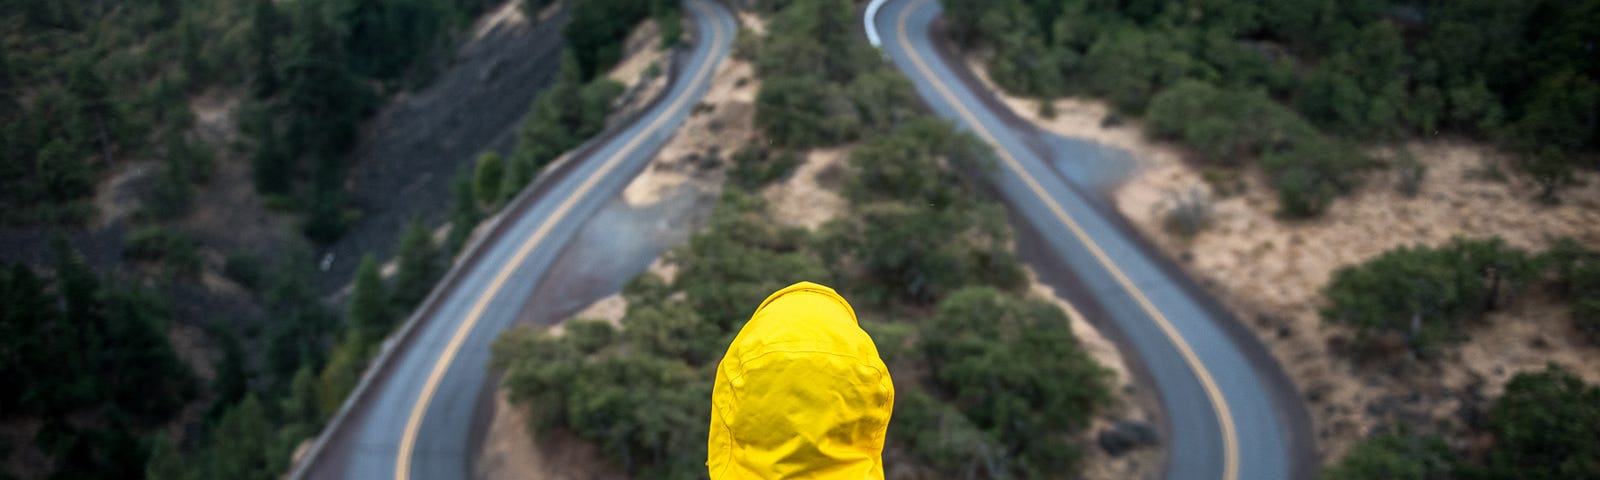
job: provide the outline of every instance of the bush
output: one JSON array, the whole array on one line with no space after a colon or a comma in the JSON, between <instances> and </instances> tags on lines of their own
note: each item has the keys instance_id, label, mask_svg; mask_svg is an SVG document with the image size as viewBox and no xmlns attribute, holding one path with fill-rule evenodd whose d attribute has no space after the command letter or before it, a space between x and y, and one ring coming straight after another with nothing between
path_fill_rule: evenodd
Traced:
<instances>
[{"instance_id":1,"label":"bush","mask_svg":"<svg viewBox=\"0 0 1600 480\"><path fill-rule=\"evenodd\" d=\"M478 157L473 182L473 189L477 202L483 206L492 206L498 203L502 197L500 189L504 182L504 168L498 152L489 151L484 153Z\"/></svg>"},{"instance_id":2,"label":"bush","mask_svg":"<svg viewBox=\"0 0 1600 480\"><path fill-rule=\"evenodd\" d=\"M960 290L939 303L932 319L921 326L921 346L934 388L951 398L954 405L1001 447L1002 464L1017 476L1028 477L1071 469L1079 456L1068 434L1086 427L1092 412L1112 398L1107 382L1109 373L1084 354L1070 330L1070 318L1058 307L1045 301L1020 299L985 286Z\"/></svg>"},{"instance_id":3,"label":"bush","mask_svg":"<svg viewBox=\"0 0 1600 480\"><path fill-rule=\"evenodd\" d=\"M994 285L1014 289L1025 282L1021 267L1009 251L1011 233L1001 210L993 205L933 209L914 204L887 201L853 207L850 214L826 224L821 231L820 249L829 263L853 274L855 290L867 297L883 302L892 300L931 305L945 295L969 285Z\"/></svg>"},{"instance_id":4,"label":"bush","mask_svg":"<svg viewBox=\"0 0 1600 480\"><path fill-rule=\"evenodd\" d=\"M1419 436L1402 426L1392 431L1382 432L1357 444L1341 459L1318 478L1325 480L1373 480L1384 479L1407 480L1445 480L1454 478L1453 471L1456 461L1453 454L1440 438L1432 436Z\"/></svg>"},{"instance_id":5,"label":"bush","mask_svg":"<svg viewBox=\"0 0 1600 480\"><path fill-rule=\"evenodd\" d=\"M1174 191L1168 192L1167 207L1164 223L1167 230L1189 238L1198 233L1209 225L1213 209L1212 199L1198 186L1192 186L1184 192Z\"/></svg>"},{"instance_id":6,"label":"bush","mask_svg":"<svg viewBox=\"0 0 1600 480\"><path fill-rule=\"evenodd\" d=\"M1259 92L1224 91L1201 81L1185 80L1163 90L1153 98L1147 113L1151 132L1159 136L1180 140L1194 146L1208 161L1237 167L1265 153L1277 151L1302 138L1315 135L1314 130L1293 112L1278 105Z\"/></svg>"},{"instance_id":7,"label":"bush","mask_svg":"<svg viewBox=\"0 0 1600 480\"><path fill-rule=\"evenodd\" d=\"M1354 189L1358 182L1357 172L1370 166L1370 161L1352 146L1343 142L1318 136L1296 138L1286 149L1269 153L1261 159L1262 166L1273 179L1279 198L1279 215L1290 218L1312 218L1324 213L1335 197Z\"/></svg>"},{"instance_id":8,"label":"bush","mask_svg":"<svg viewBox=\"0 0 1600 480\"><path fill-rule=\"evenodd\" d=\"M1490 430L1495 434L1495 444L1489 454L1481 477L1489 479L1587 479L1600 478L1600 387L1585 384L1581 378L1551 363L1544 371L1533 373L1519 373L1506 384L1505 393L1492 405L1490 413Z\"/></svg>"},{"instance_id":9,"label":"bush","mask_svg":"<svg viewBox=\"0 0 1600 480\"><path fill-rule=\"evenodd\" d=\"M1343 267L1335 271L1324 292L1329 304L1320 312L1324 321L1352 326L1364 335L1390 332L1404 334L1413 354L1432 355L1435 344L1459 339L1459 322L1476 318L1495 308L1502 293L1532 278L1534 264L1526 253L1505 246L1501 239L1475 240L1456 238L1442 247L1400 247L1357 265Z\"/></svg>"},{"instance_id":10,"label":"bush","mask_svg":"<svg viewBox=\"0 0 1600 480\"><path fill-rule=\"evenodd\" d=\"M772 182L786 177L801 161L795 153L785 151L774 154L768 150L754 147L746 147L735 154L732 159L734 165L728 172L729 181L740 188L751 190L760 188Z\"/></svg>"},{"instance_id":11,"label":"bush","mask_svg":"<svg viewBox=\"0 0 1600 480\"><path fill-rule=\"evenodd\" d=\"M161 225L143 227L131 233L125 241L124 254L128 259L156 262L164 266L174 275L184 277L193 277L199 274L201 267L201 259L199 255L197 242L183 233Z\"/></svg>"},{"instance_id":12,"label":"bush","mask_svg":"<svg viewBox=\"0 0 1600 480\"><path fill-rule=\"evenodd\" d=\"M263 286L266 275L266 268L260 258L251 253L231 253L224 261L223 274L247 289L255 290Z\"/></svg>"},{"instance_id":13,"label":"bush","mask_svg":"<svg viewBox=\"0 0 1600 480\"><path fill-rule=\"evenodd\" d=\"M859 120L854 114L849 100L838 86L826 83L814 76L766 78L756 97L757 109L755 123L776 146L801 149L833 145L853 139L859 126Z\"/></svg>"},{"instance_id":14,"label":"bush","mask_svg":"<svg viewBox=\"0 0 1600 480\"><path fill-rule=\"evenodd\" d=\"M1552 266L1571 302L1571 317L1578 330L1595 343L1600 343L1600 253L1589 250L1569 239L1561 239L1539 258L1540 263Z\"/></svg>"}]
</instances>

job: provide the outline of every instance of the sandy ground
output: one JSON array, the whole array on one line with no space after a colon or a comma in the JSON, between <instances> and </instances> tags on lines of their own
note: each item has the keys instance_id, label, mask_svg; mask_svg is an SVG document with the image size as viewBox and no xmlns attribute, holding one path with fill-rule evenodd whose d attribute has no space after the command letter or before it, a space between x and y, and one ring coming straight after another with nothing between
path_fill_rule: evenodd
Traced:
<instances>
[{"instance_id":1,"label":"sandy ground","mask_svg":"<svg viewBox=\"0 0 1600 480\"><path fill-rule=\"evenodd\" d=\"M568 432L554 431L538 438L531 436L527 427L529 407L512 405L503 391L496 394L495 415L476 466L475 479L604 480L622 480L628 477L605 462L597 449L590 443L579 441Z\"/></svg>"},{"instance_id":2,"label":"sandy ground","mask_svg":"<svg viewBox=\"0 0 1600 480\"><path fill-rule=\"evenodd\" d=\"M641 206L655 203L681 188L692 188L707 192L718 192L733 153L754 140L754 97L759 87L749 63L727 57L713 74L712 84L697 108L650 163L624 190L623 197L630 206Z\"/></svg>"},{"instance_id":3,"label":"sandy ground","mask_svg":"<svg viewBox=\"0 0 1600 480\"><path fill-rule=\"evenodd\" d=\"M1356 441L1381 425L1399 420L1445 434L1464 432L1464 411L1481 409L1515 372L1541 369L1548 360L1565 366L1592 382L1600 382L1600 350L1579 340L1564 305L1532 286L1482 325L1467 327L1469 339L1438 362L1423 364L1390 361L1374 364L1358 363L1341 349L1352 337L1347 329L1321 325L1316 311L1322 301L1320 291L1337 267L1358 263L1390 249L1409 244L1439 245L1457 235L1475 238L1501 236L1510 246L1536 251L1565 236L1593 248L1600 248L1600 188L1600 175L1583 171L1578 178L1585 186L1564 190L1561 206L1545 206L1532 198L1537 189L1504 155L1487 146L1456 140L1418 141L1392 148L1404 148L1429 169L1419 193L1412 198L1399 194L1394 172L1371 173L1360 191L1335 201L1326 217L1302 223L1278 221L1275 195L1258 172L1247 172L1238 179L1244 191L1217 196L1179 146L1145 139L1138 121L1103 129L1101 121L1109 110L1103 102L1080 99L1057 99L1055 119L1040 118L1037 100L999 96L1019 115L1050 131L1127 150L1141 161L1141 169L1112 194L1118 209L1151 241L1216 295L1259 334L1306 396L1323 460L1337 459ZM1161 227L1174 193L1197 188L1215 200L1211 225L1194 237L1175 236ZM1457 437L1457 446L1471 446Z\"/></svg>"},{"instance_id":4,"label":"sandy ground","mask_svg":"<svg viewBox=\"0 0 1600 480\"><path fill-rule=\"evenodd\" d=\"M813 150L806 153L804 161L793 170L787 178L763 188L760 193L766 201L771 218L783 224L803 227L813 231L847 206L846 201L839 192L845 162L855 145L851 144L846 146Z\"/></svg>"}]
</instances>

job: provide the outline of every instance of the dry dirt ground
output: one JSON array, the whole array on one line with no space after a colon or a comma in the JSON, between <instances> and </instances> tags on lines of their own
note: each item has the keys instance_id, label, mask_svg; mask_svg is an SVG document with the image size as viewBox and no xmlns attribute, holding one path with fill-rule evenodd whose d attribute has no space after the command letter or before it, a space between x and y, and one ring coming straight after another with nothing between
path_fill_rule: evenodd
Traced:
<instances>
[{"instance_id":1,"label":"dry dirt ground","mask_svg":"<svg viewBox=\"0 0 1600 480\"><path fill-rule=\"evenodd\" d=\"M1394 172L1371 173L1357 193L1336 200L1324 218L1294 223L1275 218L1276 197L1258 171L1239 175L1244 191L1225 196L1215 194L1185 150L1169 143L1147 140L1138 122L1102 127L1109 108L1100 100L1056 99L1054 119L1038 116L1039 101L997 94L1014 112L1044 129L1065 136L1087 139L1128 151L1141 162L1140 170L1111 194L1118 209L1147 238L1226 304L1266 343L1305 395L1323 462L1333 461L1375 428L1397 420L1443 434L1460 433L1515 372L1542 369L1547 361L1561 364L1592 382L1600 382L1600 349L1581 341L1570 321L1566 305L1532 286L1483 324L1467 327L1468 340L1436 362L1406 363L1403 359L1359 362L1347 352L1352 333L1343 327L1321 325L1317 312L1323 301L1320 292L1336 268L1360 262L1403 244L1439 245L1458 235L1473 238L1498 236L1514 247L1540 252L1557 238L1572 238L1591 248L1600 247L1600 176L1580 172L1581 186L1564 190L1560 206L1543 205L1533 198L1538 189L1501 153L1486 145L1457 140L1425 140L1385 148L1404 148L1428 169L1419 193L1412 198L1399 194ZM1211 224L1192 238L1175 235L1162 227L1174 194L1197 188L1215 200ZM1457 437L1451 441L1458 447L1471 447L1473 441ZM986 83L987 75L977 62L968 62Z\"/></svg>"}]
</instances>

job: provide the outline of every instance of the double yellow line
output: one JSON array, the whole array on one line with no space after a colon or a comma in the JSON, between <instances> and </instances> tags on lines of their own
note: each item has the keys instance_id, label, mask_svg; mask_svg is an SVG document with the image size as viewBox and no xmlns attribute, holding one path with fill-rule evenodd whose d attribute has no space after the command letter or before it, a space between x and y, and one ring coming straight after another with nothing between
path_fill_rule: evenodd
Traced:
<instances>
[{"instance_id":1,"label":"double yellow line","mask_svg":"<svg viewBox=\"0 0 1600 480\"><path fill-rule=\"evenodd\" d=\"M672 112L682 107L689 99L692 88L675 100L643 130L631 138L622 149L612 156L554 211L520 247L509 262L502 266L486 290L480 295L436 362L419 395L404 429L394 467L396 480L409 480L411 463L422 421L443 377L450 367L464 342L481 318L491 300L498 294L513 272L542 241L554 226L562 220L575 205L578 199L582 198L624 158L629 155L670 117ZM713 19L711 45L721 45L726 34L714 19L714 12L709 12L697 2L687 2L701 17ZM708 59L694 74L687 85L691 87L704 79L722 59Z\"/></svg>"},{"instance_id":2,"label":"double yellow line","mask_svg":"<svg viewBox=\"0 0 1600 480\"><path fill-rule=\"evenodd\" d=\"M928 0L911 0L911 4L903 8L897 19L897 33L898 41L918 70L983 140L992 145L1007 167L1020 177L1028 187L1091 254L1097 261L1155 322L1178 350L1205 390L1222 431L1224 455L1223 480L1236 480L1238 475L1238 450L1236 429L1231 412L1214 378L1189 345L1167 319L1104 252L1098 245L1040 184L1009 152L965 106L931 70L910 43L906 33L907 16Z\"/></svg>"}]
</instances>

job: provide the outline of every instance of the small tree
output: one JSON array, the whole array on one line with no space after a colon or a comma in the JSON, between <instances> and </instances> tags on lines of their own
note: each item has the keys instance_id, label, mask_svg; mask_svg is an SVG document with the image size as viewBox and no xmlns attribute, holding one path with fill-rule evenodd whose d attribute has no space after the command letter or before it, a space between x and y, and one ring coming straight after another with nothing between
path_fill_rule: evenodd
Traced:
<instances>
[{"instance_id":1,"label":"small tree","mask_svg":"<svg viewBox=\"0 0 1600 480\"><path fill-rule=\"evenodd\" d=\"M501 200L501 189L504 184L504 165L500 156L497 152L490 151L484 153L478 158L472 184L474 193L479 206L491 207Z\"/></svg>"},{"instance_id":2,"label":"small tree","mask_svg":"<svg viewBox=\"0 0 1600 480\"><path fill-rule=\"evenodd\" d=\"M1491 409L1490 429L1495 435L1495 445L1489 453L1483 478L1496 479L1600 479L1600 387L1585 384L1581 378L1551 363L1543 372L1518 374L1507 383L1504 395L1495 401Z\"/></svg>"},{"instance_id":3,"label":"small tree","mask_svg":"<svg viewBox=\"0 0 1600 480\"><path fill-rule=\"evenodd\" d=\"M431 232L413 217L405 229L400 241L397 256L398 268L393 287L393 305L400 310L408 310L414 307L424 299L432 289L433 285L443 268L440 256L432 240Z\"/></svg>"},{"instance_id":4,"label":"small tree","mask_svg":"<svg viewBox=\"0 0 1600 480\"><path fill-rule=\"evenodd\" d=\"M1070 469L1077 460L1077 452L1060 432L1070 432L1087 427L1092 411L1112 398L1106 382L1109 373L1081 350L1070 328L1071 319L1058 307L1045 301L1021 299L985 286L957 290L939 304L932 319L921 326L921 346L934 388L946 395L979 428L992 434L1012 472L1023 478Z\"/></svg>"},{"instance_id":5,"label":"small tree","mask_svg":"<svg viewBox=\"0 0 1600 480\"><path fill-rule=\"evenodd\" d=\"M473 185L475 179L471 172L463 169L452 182L451 226L447 240L446 249L453 254L461 250L469 236L480 220L481 213L477 205L477 199Z\"/></svg>"},{"instance_id":6,"label":"small tree","mask_svg":"<svg viewBox=\"0 0 1600 480\"><path fill-rule=\"evenodd\" d=\"M369 253L363 257L356 272L352 295L346 311L346 316L352 337L364 344L374 344L389 332L392 322L393 314L384 282L380 275L378 264Z\"/></svg>"},{"instance_id":7,"label":"small tree","mask_svg":"<svg viewBox=\"0 0 1600 480\"><path fill-rule=\"evenodd\" d=\"M1465 319L1476 318L1486 311L1495 309L1502 289L1518 284L1531 276L1532 263L1524 252L1506 247L1500 239L1476 240L1457 238L1442 247L1401 247L1384 253L1366 262L1337 270L1324 292L1330 304L1321 312L1324 321L1351 325L1363 334L1398 332L1405 334L1412 354L1429 354L1436 343L1457 338L1456 324Z\"/></svg>"}]
</instances>

